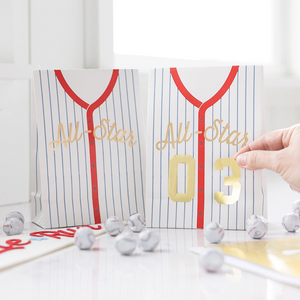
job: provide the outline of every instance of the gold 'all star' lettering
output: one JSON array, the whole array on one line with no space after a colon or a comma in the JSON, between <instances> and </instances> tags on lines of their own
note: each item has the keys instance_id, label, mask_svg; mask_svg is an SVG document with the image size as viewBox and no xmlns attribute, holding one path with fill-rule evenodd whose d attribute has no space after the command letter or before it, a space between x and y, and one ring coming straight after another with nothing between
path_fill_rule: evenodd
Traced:
<instances>
[{"instance_id":1,"label":"gold 'all star' lettering","mask_svg":"<svg viewBox=\"0 0 300 300\"><path fill-rule=\"evenodd\" d=\"M187 142L191 139L192 135L191 133L188 139L187 137L190 123L190 121L188 121L186 127L185 132L182 139L180 140L181 133L182 127L182 123L179 124L178 135L176 141L174 138L174 133L173 126L172 122L169 123L167 127L166 133L165 140L162 140L156 143L156 149L159 150L163 150L168 145L166 144L171 144L173 149L175 149L175 144L177 143L179 144L183 142ZM170 136L171 140L168 139L169 135L170 133ZM161 148L160 146L159 148L159 144L162 144Z\"/></svg>"},{"instance_id":2,"label":"gold 'all star' lettering","mask_svg":"<svg viewBox=\"0 0 300 300\"><path fill-rule=\"evenodd\" d=\"M57 149L59 146L59 144L63 144L66 149L67 147L67 143L72 143L75 141L79 141L82 137L82 132L78 138L79 122L78 120L76 124L74 137L73 139L71 138L72 134L72 123L70 123L69 128L68 140L66 138L63 125L61 122L58 126L57 139L53 141L48 144L48 148L53 151ZM53 144L55 144L54 148L50 146ZM60 135L62 138L62 140L60 140Z\"/></svg>"}]
</instances>

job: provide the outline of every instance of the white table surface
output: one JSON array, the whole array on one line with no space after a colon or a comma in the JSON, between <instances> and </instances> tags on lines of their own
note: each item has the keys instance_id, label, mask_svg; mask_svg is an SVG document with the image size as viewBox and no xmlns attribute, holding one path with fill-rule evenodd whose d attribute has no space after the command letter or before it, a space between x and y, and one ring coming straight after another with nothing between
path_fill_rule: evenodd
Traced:
<instances>
[{"instance_id":1,"label":"white table surface","mask_svg":"<svg viewBox=\"0 0 300 300\"><path fill-rule=\"evenodd\" d=\"M106 234L98 237L92 251L80 251L74 246L59 251L35 260L4 271L0 272L0 299L52 299L131 299L217 299L241 299L245 300L258 299L276 300L281 299L300 299L300 289L279 283L230 266L224 265L218 274L208 273L198 266L198 256L190 252L189 248L208 244L204 238L203 230L176 229L157 229L162 241L153 253L142 252L138 248L130 257L122 256L114 249L114 239ZM269 207L269 230L264 239L300 237L300 231L296 233L287 233L280 224L283 215L291 211L291 203L300 195L290 191L288 186L282 182L277 175L271 174L268 179L269 185L268 189L269 195L268 201ZM225 231L225 236L222 242L254 241L243 231ZM30 219L30 211L28 203L16 206L0 207L0 220L4 219L7 213L14 210L19 210L24 214L26 219ZM24 233L41 229L27 221ZM1 231L0 236L5 235ZM125 226L126 231L130 230Z\"/></svg>"}]
</instances>

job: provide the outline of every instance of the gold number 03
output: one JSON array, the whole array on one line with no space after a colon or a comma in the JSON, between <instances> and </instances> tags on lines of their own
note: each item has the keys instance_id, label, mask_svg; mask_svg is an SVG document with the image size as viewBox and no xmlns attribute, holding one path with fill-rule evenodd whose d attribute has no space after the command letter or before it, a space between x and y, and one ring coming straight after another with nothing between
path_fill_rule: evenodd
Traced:
<instances>
[{"instance_id":1,"label":"gold number 03","mask_svg":"<svg viewBox=\"0 0 300 300\"><path fill-rule=\"evenodd\" d=\"M169 180L168 197L175 202L187 202L191 201L194 197L195 187L195 160L192 156L188 155L174 155L169 162ZM186 193L177 193L178 167L178 163L183 163L187 165L186 180Z\"/></svg>"},{"instance_id":2,"label":"gold number 03","mask_svg":"<svg viewBox=\"0 0 300 300\"><path fill-rule=\"evenodd\" d=\"M188 155L174 155L169 162L169 179L168 196L172 201L177 202L187 202L191 201L194 197L195 183L195 167L196 161L192 156ZM236 202L239 198L241 190L241 184L238 182L241 176L240 169L236 161L232 158L220 158L215 161L214 166L214 170L223 170L223 167L231 167L232 172L233 176L224 178L224 186L233 186L232 195L226 196L221 192L215 192L214 199L220 204L232 204ZM187 165L186 182L186 193L177 193L178 167L178 163L183 163Z\"/></svg>"},{"instance_id":3,"label":"gold number 03","mask_svg":"<svg viewBox=\"0 0 300 300\"><path fill-rule=\"evenodd\" d=\"M232 172L233 176L229 177L224 177L224 185L227 186L233 186L232 193L233 194L229 196L225 196L224 197L223 192L215 192L214 197L215 200L220 204L232 204L236 202L239 198L241 190L241 184L238 182L241 176L241 174L240 169L236 161L232 158L221 158L217 160L216 160L214 164L215 171L216 170L223 170L223 167L231 167Z\"/></svg>"}]
</instances>

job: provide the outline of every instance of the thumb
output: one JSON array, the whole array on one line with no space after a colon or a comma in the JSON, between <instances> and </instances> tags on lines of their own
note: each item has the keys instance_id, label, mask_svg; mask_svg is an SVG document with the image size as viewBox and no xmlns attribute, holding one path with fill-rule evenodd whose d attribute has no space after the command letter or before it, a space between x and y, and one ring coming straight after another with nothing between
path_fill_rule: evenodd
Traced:
<instances>
[{"instance_id":1,"label":"thumb","mask_svg":"<svg viewBox=\"0 0 300 300\"><path fill-rule=\"evenodd\" d=\"M239 166L245 169L251 170L268 169L276 172L280 169L280 165L278 164L282 163L276 157L278 152L274 151L250 151L239 155L236 159L237 162Z\"/></svg>"}]
</instances>

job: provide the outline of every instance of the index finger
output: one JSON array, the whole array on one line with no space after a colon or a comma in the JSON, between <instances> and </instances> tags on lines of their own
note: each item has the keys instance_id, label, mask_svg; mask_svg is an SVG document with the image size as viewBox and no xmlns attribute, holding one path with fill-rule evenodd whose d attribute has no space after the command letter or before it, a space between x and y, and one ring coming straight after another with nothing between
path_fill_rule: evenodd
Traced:
<instances>
[{"instance_id":1,"label":"index finger","mask_svg":"<svg viewBox=\"0 0 300 300\"><path fill-rule=\"evenodd\" d=\"M243 153L255 150L276 151L285 148L283 141L283 138L286 130L278 130L266 134L260 137L246 146L242 148L238 151L234 157L236 159L237 156Z\"/></svg>"}]
</instances>

